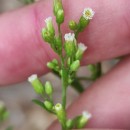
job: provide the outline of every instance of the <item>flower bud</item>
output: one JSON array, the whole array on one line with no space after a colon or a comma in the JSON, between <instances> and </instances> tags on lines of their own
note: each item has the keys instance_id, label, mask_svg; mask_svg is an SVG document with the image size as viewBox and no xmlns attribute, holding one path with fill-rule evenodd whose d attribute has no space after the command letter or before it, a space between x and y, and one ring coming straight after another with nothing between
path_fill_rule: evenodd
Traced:
<instances>
[{"instance_id":1,"label":"flower bud","mask_svg":"<svg viewBox=\"0 0 130 130\"><path fill-rule=\"evenodd\" d=\"M49 43L52 43L54 39L54 36L53 38L49 32L48 32L47 28L43 28L42 31L42 36L45 41Z\"/></svg>"},{"instance_id":2,"label":"flower bud","mask_svg":"<svg viewBox=\"0 0 130 130\"><path fill-rule=\"evenodd\" d=\"M63 9L62 2L61 0L54 0L53 5L53 10L55 17L57 13L60 9Z\"/></svg>"},{"instance_id":3,"label":"flower bud","mask_svg":"<svg viewBox=\"0 0 130 130\"><path fill-rule=\"evenodd\" d=\"M85 8L83 12L83 14L80 19L79 22L78 27L78 31L81 32L86 28L86 25L87 27L90 21L93 17L95 13L91 8Z\"/></svg>"},{"instance_id":4,"label":"flower bud","mask_svg":"<svg viewBox=\"0 0 130 130\"><path fill-rule=\"evenodd\" d=\"M47 95L52 95L53 91L53 88L50 82L48 80L45 84L45 91Z\"/></svg>"},{"instance_id":5,"label":"flower bud","mask_svg":"<svg viewBox=\"0 0 130 130\"><path fill-rule=\"evenodd\" d=\"M58 61L55 59L53 59L52 62L53 64L58 65Z\"/></svg>"},{"instance_id":6,"label":"flower bud","mask_svg":"<svg viewBox=\"0 0 130 130\"><path fill-rule=\"evenodd\" d=\"M69 23L69 28L72 30L76 30L77 28L77 23L75 21L71 20Z\"/></svg>"},{"instance_id":7,"label":"flower bud","mask_svg":"<svg viewBox=\"0 0 130 130\"><path fill-rule=\"evenodd\" d=\"M66 121L66 125L68 129L72 129L74 125L74 121L71 119L70 119Z\"/></svg>"},{"instance_id":8,"label":"flower bud","mask_svg":"<svg viewBox=\"0 0 130 130\"><path fill-rule=\"evenodd\" d=\"M78 45L78 49L76 53L76 60L80 60L81 59L83 54L87 48L83 43L79 43Z\"/></svg>"},{"instance_id":9,"label":"flower bud","mask_svg":"<svg viewBox=\"0 0 130 130\"><path fill-rule=\"evenodd\" d=\"M56 21L58 24L62 24L64 21L64 13L63 9L62 9L58 10L58 11L56 15Z\"/></svg>"},{"instance_id":10,"label":"flower bud","mask_svg":"<svg viewBox=\"0 0 130 130\"><path fill-rule=\"evenodd\" d=\"M91 117L91 114L87 112L83 112L82 116L81 116L77 122L76 127L79 129L84 128L86 124Z\"/></svg>"},{"instance_id":11,"label":"flower bud","mask_svg":"<svg viewBox=\"0 0 130 130\"><path fill-rule=\"evenodd\" d=\"M48 62L47 65L48 68L53 69L55 68L55 66L52 62Z\"/></svg>"},{"instance_id":12,"label":"flower bud","mask_svg":"<svg viewBox=\"0 0 130 130\"><path fill-rule=\"evenodd\" d=\"M64 48L65 46L65 51L68 57L70 57L75 54L76 48L76 44L75 35L72 33L73 34L69 33L67 35L66 33L64 37L65 39L65 44Z\"/></svg>"},{"instance_id":13,"label":"flower bud","mask_svg":"<svg viewBox=\"0 0 130 130\"><path fill-rule=\"evenodd\" d=\"M61 54L62 52L62 40L60 36L56 37L55 37L54 41L55 47L57 50L58 54Z\"/></svg>"},{"instance_id":14,"label":"flower bud","mask_svg":"<svg viewBox=\"0 0 130 130\"><path fill-rule=\"evenodd\" d=\"M55 31L52 21L52 17L48 17L45 21L47 26L47 29L51 36L54 37L55 33Z\"/></svg>"},{"instance_id":15,"label":"flower bud","mask_svg":"<svg viewBox=\"0 0 130 130\"><path fill-rule=\"evenodd\" d=\"M62 125L66 126L65 121L66 123L66 113L63 107L60 103L57 103L54 107L54 109L56 113L57 117L59 121Z\"/></svg>"},{"instance_id":16,"label":"flower bud","mask_svg":"<svg viewBox=\"0 0 130 130\"><path fill-rule=\"evenodd\" d=\"M40 95L44 94L44 87L41 82L38 78L36 74L34 74L28 78L28 80L32 85L34 89L34 91L38 94L42 94Z\"/></svg>"},{"instance_id":17,"label":"flower bud","mask_svg":"<svg viewBox=\"0 0 130 130\"><path fill-rule=\"evenodd\" d=\"M78 30L80 32L84 31L84 30L88 25L90 21L89 18L87 21L82 15L79 21L79 23L78 27L79 25Z\"/></svg>"},{"instance_id":18,"label":"flower bud","mask_svg":"<svg viewBox=\"0 0 130 130\"><path fill-rule=\"evenodd\" d=\"M49 101L45 101L44 104L47 109L51 111L53 108L53 104Z\"/></svg>"},{"instance_id":19,"label":"flower bud","mask_svg":"<svg viewBox=\"0 0 130 130\"><path fill-rule=\"evenodd\" d=\"M70 71L73 72L77 71L80 66L80 62L81 61L77 60L73 62L70 67Z\"/></svg>"},{"instance_id":20,"label":"flower bud","mask_svg":"<svg viewBox=\"0 0 130 130\"><path fill-rule=\"evenodd\" d=\"M47 67L54 70L59 72L59 69L58 62L55 58L52 62L48 62L47 65Z\"/></svg>"}]
</instances>

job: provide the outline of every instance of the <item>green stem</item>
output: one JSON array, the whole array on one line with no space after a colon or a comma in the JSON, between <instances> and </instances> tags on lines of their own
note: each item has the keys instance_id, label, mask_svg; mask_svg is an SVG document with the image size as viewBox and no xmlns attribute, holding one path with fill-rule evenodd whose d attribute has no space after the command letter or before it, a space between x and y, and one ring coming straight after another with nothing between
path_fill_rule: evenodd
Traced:
<instances>
[{"instance_id":1,"label":"green stem","mask_svg":"<svg viewBox=\"0 0 130 130\"><path fill-rule=\"evenodd\" d=\"M66 93L67 89L66 91L68 83L67 82L67 75L68 77L67 73L67 69L66 71L64 64L64 60L62 56L61 59L62 63L61 61L62 71L62 77L61 75L62 79L62 103L64 110L66 107Z\"/></svg>"},{"instance_id":2,"label":"green stem","mask_svg":"<svg viewBox=\"0 0 130 130\"><path fill-rule=\"evenodd\" d=\"M76 41L78 39L79 31L77 31L76 30L75 35Z\"/></svg>"}]
</instances>

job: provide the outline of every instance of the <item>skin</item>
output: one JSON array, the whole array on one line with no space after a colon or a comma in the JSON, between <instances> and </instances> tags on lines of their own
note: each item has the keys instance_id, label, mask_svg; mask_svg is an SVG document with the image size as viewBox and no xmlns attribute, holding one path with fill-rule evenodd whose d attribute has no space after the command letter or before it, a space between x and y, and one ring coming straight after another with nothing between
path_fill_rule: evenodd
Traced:
<instances>
[{"instance_id":1,"label":"skin","mask_svg":"<svg viewBox=\"0 0 130 130\"><path fill-rule=\"evenodd\" d=\"M67 24L70 19L78 20L81 15L82 10L86 7L91 7L96 13L88 28L84 32L80 34L79 41L84 43L88 46L88 50L86 52L82 61L82 66L91 63L96 63L100 61L109 59L121 56L125 57L117 66L108 73L98 80L88 89L72 104L68 110L69 117L79 114L84 110L87 110L92 113L93 117L87 126L89 128L101 128L124 129L130 129L130 123L129 125L130 115L130 79L129 81L130 74L128 70L130 70L130 23L130 0L93 0L89 1L83 0L78 1L72 0L63 0L64 7L66 16L66 22L62 25L63 30L63 34L68 33ZM0 70L0 84L2 85L13 84L27 79L31 74L36 73L42 75L48 72L46 65L47 61L49 61L55 57L57 57L57 55L53 53L49 45L42 41L41 34L41 28L46 26L44 20L49 16L53 16L51 8L52 8L52 0L45 0L35 4L10 12L0 15L0 57L1 61ZM52 130L56 130L60 129L56 122L48 129Z\"/></svg>"}]
</instances>

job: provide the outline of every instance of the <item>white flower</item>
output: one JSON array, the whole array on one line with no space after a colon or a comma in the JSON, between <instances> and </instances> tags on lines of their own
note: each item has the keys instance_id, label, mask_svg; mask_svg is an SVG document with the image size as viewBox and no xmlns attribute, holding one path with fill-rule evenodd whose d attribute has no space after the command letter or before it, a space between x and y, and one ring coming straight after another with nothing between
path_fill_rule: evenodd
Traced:
<instances>
[{"instance_id":1,"label":"white flower","mask_svg":"<svg viewBox=\"0 0 130 130\"><path fill-rule=\"evenodd\" d=\"M95 13L91 8L85 8L83 12L83 17L87 20L92 19Z\"/></svg>"},{"instance_id":2,"label":"white flower","mask_svg":"<svg viewBox=\"0 0 130 130\"><path fill-rule=\"evenodd\" d=\"M75 39L75 34L73 33L67 33L66 35L65 33L64 39L65 37L65 41L74 41Z\"/></svg>"},{"instance_id":3,"label":"white flower","mask_svg":"<svg viewBox=\"0 0 130 130\"><path fill-rule=\"evenodd\" d=\"M31 83L38 78L37 75L38 74L35 74L31 75L28 79L29 82Z\"/></svg>"},{"instance_id":4,"label":"white flower","mask_svg":"<svg viewBox=\"0 0 130 130\"><path fill-rule=\"evenodd\" d=\"M83 44L84 43L79 43L78 46L78 48L84 52L87 48L88 47Z\"/></svg>"},{"instance_id":5,"label":"white flower","mask_svg":"<svg viewBox=\"0 0 130 130\"><path fill-rule=\"evenodd\" d=\"M85 111L83 111L82 116L87 119L87 120L91 118L92 116L89 112Z\"/></svg>"},{"instance_id":6,"label":"white flower","mask_svg":"<svg viewBox=\"0 0 130 130\"><path fill-rule=\"evenodd\" d=\"M52 22L52 17L49 17L45 19L46 25L48 22Z\"/></svg>"}]
</instances>

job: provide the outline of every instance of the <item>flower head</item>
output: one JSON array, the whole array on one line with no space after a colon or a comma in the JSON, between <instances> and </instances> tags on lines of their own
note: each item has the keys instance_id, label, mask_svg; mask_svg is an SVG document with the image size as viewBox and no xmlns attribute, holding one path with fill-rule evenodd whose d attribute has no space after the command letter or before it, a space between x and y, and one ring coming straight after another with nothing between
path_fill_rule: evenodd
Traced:
<instances>
[{"instance_id":1,"label":"flower head","mask_svg":"<svg viewBox=\"0 0 130 130\"><path fill-rule=\"evenodd\" d=\"M92 19L95 13L91 8L85 8L83 12L83 17L87 20Z\"/></svg>"},{"instance_id":2,"label":"flower head","mask_svg":"<svg viewBox=\"0 0 130 130\"><path fill-rule=\"evenodd\" d=\"M87 119L87 120L91 118L92 116L89 112L85 111L83 111L82 116Z\"/></svg>"},{"instance_id":3,"label":"flower head","mask_svg":"<svg viewBox=\"0 0 130 130\"><path fill-rule=\"evenodd\" d=\"M78 48L84 52L87 48L88 47L83 44L84 43L79 43L78 46Z\"/></svg>"},{"instance_id":4,"label":"flower head","mask_svg":"<svg viewBox=\"0 0 130 130\"><path fill-rule=\"evenodd\" d=\"M66 35L65 33L64 39L65 37L65 41L72 41L72 43L75 39L75 34L73 33L67 33Z\"/></svg>"}]
</instances>

